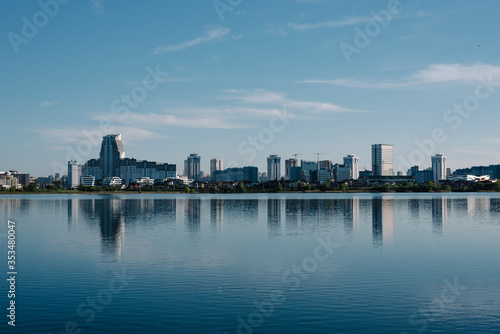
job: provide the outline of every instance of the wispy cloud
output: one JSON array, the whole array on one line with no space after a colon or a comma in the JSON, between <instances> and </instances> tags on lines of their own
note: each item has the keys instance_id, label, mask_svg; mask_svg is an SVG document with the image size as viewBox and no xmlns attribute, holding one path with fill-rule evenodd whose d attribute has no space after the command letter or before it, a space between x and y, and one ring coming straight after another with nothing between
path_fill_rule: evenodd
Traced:
<instances>
[{"instance_id":1,"label":"wispy cloud","mask_svg":"<svg viewBox=\"0 0 500 334\"><path fill-rule=\"evenodd\" d=\"M239 101L247 104L262 105L266 105L285 106L296 112L321 113L338 113L361 112L366 112L366 111L351 109L327 102L323 102L301 101L287 98L287 94L283 93L272 92L265 90L255 90L251 91L247 90L226 90L224 91L230 94L227 98Z\"/></svg>"},{"instance_id":2,"label":"wispy cloud","mask_svg":"<svg viewBox=\"0 0 500 334\"><path fill-rule=\"evenodd\" d=\"M54 101L44 101L40 103L40 106L43 107L50 107L54 105L59 104L60 102L56 100L52 100Z\"/></svg>"},{"instance_id":3,"label":"wispy cloud","mask_svg":"<svg viewBox=\"0 0 500 334\"><path fill-rule=\"evenodd\" d=\"M410 86L440 83L456 83L477 85L478 81L482 79L491 79L491 83L496 86L500 85L500 67L479 63L467 66L456 63L454 64L434 64L425 69L417 71L400 81L394 82L371 82L363 81L351 78L344 78L328 80L326 79L301 80L300 83L306 83L327 84L346 87L356 88L379 89L397 88Z\"/></svg>"},{"instance_id":4,"label":"wispy cloud","mask_svg":"<svg viewBox=\"0 0 500 334\"><path fill-rule=\"evenodd\" d=\"M237 129L250 127L244 125L232 124L216 117L204 116L180 117L171 113L166 112L164 113L149 113L147 114L131 113L124 119L118 115L110 113L98 116L96 119L108 119L115 123L135 124L139 124L152 127L162 127L167 126L187 128L210 129ZM199 110L192 109L190 112L195 113L206 112L203 109Z\"/></svg>"},{"instance_id":5,"label":"wispy cloud","mask_svg":"<svg viewBox=\"0 0 500 334\"><path fill-rule=\"evenodd\" d=\"M89 134L93 128L70 126L61 126L63 127L49 128L45 128L32 130L32 132L38 133L44 141L59 144L59 145L53 147L64 147L69 144L74 144L83 141L89 141ZM115 132L123 134L130 142L137 141L155 139L164 138L164 136L149 130L141 128L124 125L115 125Z\"/></svg>"},{"instance_id":6,"label":"wispy cloud","mask_svg":"<svg viewBox=\"0 0 500 334\"><path fill-rule=\"evenodd\" d=\"M357 16L355 17L348 17L337 20L313 23L305 23L301 24L295 23L288 23L287 28L298 31L304 31L316 29L335 28L355 25L364 23L375 19L370 16Z\"/></svg>"},{"instance_id":7,"label":"wispy cloud","mask_svg":"<svg viewBox=\"0 0 500 334\"><path fill-rule=\"evenodd\" d=\"M92 0L92 9L95 14L102 14L104 13L104 9L102 4L102 0Z\"/></svg>"},{"instance_id":8,"label":"wispy cloud","mask_svg":"<svg viewBox=\"0 0 500 334\"><path fill-rule=\"evenodd\" d=\"M201 37L196 38L182 43L181 44L162 46L157 47L154 51L155 54L162 54L172 52L182 51L201 44L213 42L225 41L231 30L230 28L219 26L206 27L206 35Z\"/></svg>"}]
</instances>

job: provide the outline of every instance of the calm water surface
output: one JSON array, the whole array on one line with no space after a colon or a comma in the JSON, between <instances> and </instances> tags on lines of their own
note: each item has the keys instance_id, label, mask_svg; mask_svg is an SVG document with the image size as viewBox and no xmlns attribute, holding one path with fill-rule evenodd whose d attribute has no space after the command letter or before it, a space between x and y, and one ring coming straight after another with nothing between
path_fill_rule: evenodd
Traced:
<instances>
[{"instance_id":1,"label":"calm water surface","mask_svg":"<svg viewBox=\"0 0 500 334\"><path fill-rule=\"evenodd\" d=\"M243 195L63 195L0 197L0 258L4 259L2 276L7 277L7 219L16 221L17 250L16 329L8 327L6 317L8 304L6 279L2 279L1 333L221 333L500 333L500 194L413 194L407 195L331 194Z\"/></svg>"}]
</instances>

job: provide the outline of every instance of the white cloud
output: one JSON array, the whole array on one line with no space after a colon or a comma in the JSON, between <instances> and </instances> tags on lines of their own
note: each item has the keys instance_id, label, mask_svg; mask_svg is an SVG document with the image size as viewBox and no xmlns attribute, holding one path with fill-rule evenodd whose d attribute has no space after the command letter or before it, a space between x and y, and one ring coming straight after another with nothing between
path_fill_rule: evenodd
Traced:
<instances>
[{"instance_id":1,"label":"white cloud","mask_svg":"<svg viewBox=\"0 0 500 334\"><path fill-rule=\"evenodd\" d=\"M224 41L229 34L231 30L230 28L219 26L214 26L212 27L206 27L206 36L196 38L176 45L161 46L156 48L154 52L156 54L161 54L180 51L199 45L205 43L213 42Z\"/></svg>"},{"instance_id":2,"label":"white cloud","mask_svg":"<svg viewBox=\"0 0 500 334\"><path fill-rule=\"evenodd\" d=\"M93 138L90 134L95 132L95 129L91 127L82 127L69 126L65 127L53 128L37 129L32 132L38 133L44 141L56 143L63 145L74 144L83 141L92 141L88 137ZM136 141L153 139L164 138L162 135L145 129L122 125L114 125L114 132L123 134L130 141ZM101 133L102 137L108 133Z\"/></svg>"},{"instance_id":3,"label":"white cloud","mask_svg":"<svg viewBox=\"0 0 500 334\"><path fill-rule=\"evenodd\" d=\"M476 85L483 80L489 81L493 86L500 86L500 67L478 63L476 64L467 66L455 63L456 64L434 64L425 69L417 71L399 82L370 82L362 81L351 78L344 78L328 80L321 79L307 80L300 81L300 83L314 83L327 84L346 87L357 88L380 89L394 88L439 83L455 83Z\"/></svg>"},{"instance_id":4,"label":"white cloud","mask_svg":"<svg viewBox=\"0 0 500 334\"><path fill-rule=\"evenodd\" d=\"M52 101L44 101L40 103L40 106L43 107L50 107L54 105L59 104L60 102L56 100Z\"/></svg>"},{"instance_id":5,"label":"white cloud","mask_svg":"<svg viewBox=\"0 0 500 334\"><path fill-rule=\"evenodd\" d=\"M293 100L286 97L286 94L267 91L265 90L256 90L252 91L244 90L226 90L225 92L232 94L227 98L239 101L246 104L285 106L296 112L319 113L323 113L327 112L334 113L363 112L367 111L356 110L340 106L327 102L317 102Z\"/></svg>"},{"instance_id":6,"label":"white cloud","mask_svg":"<svg viewBox=\"0 0 500 334\"><path fill-rule=\"evenodd\" d=\"M370 21L374 20L374 18L370 16L365 16L361 17L360 16L356 17L348 17L337 20L321 22L313 23L306 23L302 24L292 23L288 23L287 28L298 31L304 31L316 29L335 28L355 25L364 23Z\"/></svg>"},{"instance_id":7,"label":"white cloud","mask_svg":"<svg viewBox=\"0 0 500 334\"><path fill-rule=\"evenodd\" d=\"M189 128L223 129L230 129L247 128L248 126L229 123L219 118L210 115L206 116L202 115L190 117L180 117L171 113L166 112L164 113L151 113L145 114L133 113L129 113L125 119L118 115L114 114L104 114L97 117L98 120L106 118L111 120L113 122L127 124L139 124L151 127L166 126ZM202 109L201 110L191 109L191 111L184 110L183 114L198 114L201 112L206 112L206 110Z\"/></svg>"},{"instance_id":8,"label":"white cloud","mask_svg":"<svg viewBox=\"0 0 500 334\"><path fill-rule=\"evenodd\" d=\"M100 14L104 13L104 9L102 5L102 0L92 0L92 9L95 14Z\"/></svg>"}]
</instances>

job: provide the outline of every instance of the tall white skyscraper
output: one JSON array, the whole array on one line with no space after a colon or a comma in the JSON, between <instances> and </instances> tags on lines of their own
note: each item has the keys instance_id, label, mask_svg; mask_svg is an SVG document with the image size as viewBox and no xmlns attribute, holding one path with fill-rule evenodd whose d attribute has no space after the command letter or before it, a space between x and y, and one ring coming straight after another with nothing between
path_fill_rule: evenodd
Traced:
<instances>
[{"instance_id":1,"label":"tall white skyscraper","mask_svg":"<svg viewBox=\"0 0 500 334\"><path fill-rule=\"evenodd\" d=\"M73 161L68 161L68 172L67 185L69 189L78 188L80 184L80 179L82 171L82 166L77 164L77 162L72 160Z\"/></svg>"},{"instance_id":2,"label":"tall white skyscraper","mask_svg":"<svg viewBox=\"0 0 500 334\"><path fill-rule=\"evenodd\" d=\"M218 170L223 170L223 160L221 159L215 158L210 160L210 173L212 176L214 172Z\"/></svg>"},{"instance_id":3,"label":"tall white skyscraper","mask_svg":"<svg viewBox=\"0 0 500 334\"><path fill-rule=\"evenodd\" d=\"M431 159L432 161L432 165L433 181L437 182L441 180L446 180L447 178L447 169L446 164L447 158L441 154L437 154L437 155L432 157Z\"/></svg>"},{"instance_id":4,"label":"tall white skyscraper","mask_svg":"<svg viewBox=\"0 0 500 334\"><path fill-rule=\"evenodd\" d=\"M188 156L184 163L184 175L188 177L188 179L191 179L196 181L200 181L201 179L201 174L200 167L201 157L197 154L193 153Z\"/></svg>"},{"instance_id":5,"label":"tall white skyscraper","mask_svg":"<svg viewBox=\"0 0 500 334\"><path fill-rule=\"evenodd\" d=\"M381 144L373 144L372 147L372 176L394 176L393 161L393 145Z\"/></svg>"},{"instance_id":6,"label":"tall white skyscraper","mask_svg":"<svg viewBox=\"0 0 500 334\"><path fill-rule=\"evenodd\" d=\"M347 155L349 156L343 158L344 160L344 164L345 166L350 168L351 170L351 176L353 180L357 180L359 177L359 158L353 155Z\"/></svg>"},{"instance_id":7,"label":"tall white skyscraper","mask_svg":"<svg viewBox=\"0 0 500 334\"><path fill-rule=\"evenodd\" d=\"M102 178L109 177L116 177L120 176L120 160L125 159L125 152L123 151L123 147L121 138L121 134L117 134L113 135L108 135L104 137L102 142L100 154L100 162L103 174Z\"/></svg>"},{"instance_id":8,"label":"tall white skyscraper","mask_svg":"<svg viewBox=\"0 0 500 334\"><path fill-rule=\"evenodd\" d=\"M281 176L281 158L277 155L270 155L267 159L267 176L269 181L273 181L280 180Z\"/></svg>"}]
</instances>

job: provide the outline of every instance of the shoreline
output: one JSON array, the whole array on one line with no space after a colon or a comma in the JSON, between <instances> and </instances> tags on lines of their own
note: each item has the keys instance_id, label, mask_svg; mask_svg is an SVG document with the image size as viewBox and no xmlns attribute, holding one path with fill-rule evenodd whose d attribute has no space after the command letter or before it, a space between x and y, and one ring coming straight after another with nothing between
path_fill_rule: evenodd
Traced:
<instances>
[{"instance_id":1,"label":"shoreline","mask_svg":"<svg viewBox=\"0 0 500 334\"><path fill-rule=\"evenodd\" d=\"M428 192L406 191L396 192L398 191L389 191L387 192L371 190L349 190L345 192L339 191L330 191L308 190L306 191L258 191L236 192L198 192L192 191L189 193L181 191L143 191L139 192L127 191L105 192L72 192L68 191L50 192L16 192L12 193L8 192L0 192L0 197L5 196L30 195L129 195L152 194L164 194L187 195L234 195L257 194L328 194L456 194L454 193L460 194L495 193L499 192L489 190L475 191L434 191Z\"/></svg>"}]
</instances>

